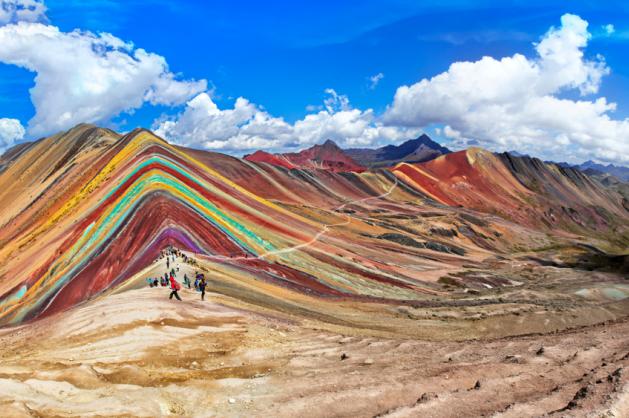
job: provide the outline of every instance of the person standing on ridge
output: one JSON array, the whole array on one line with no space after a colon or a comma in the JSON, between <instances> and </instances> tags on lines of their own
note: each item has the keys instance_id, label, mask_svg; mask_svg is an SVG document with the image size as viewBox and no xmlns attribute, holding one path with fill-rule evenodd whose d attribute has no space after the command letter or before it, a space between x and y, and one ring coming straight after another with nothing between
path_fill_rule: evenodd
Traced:
<instances>
[{"instance_id":1,"label":"person standing on ridge","mask_svg":"<svg viewBox=\"0 0 629 418\"><path fill-rule=\"evenodd\" d=\"M181 299L177 292L181 289L181 288L180 284L176 281L173 275L171 275L170 278L170 286L171 290L172 290L170 294L169 299L172 299L173 295L175 296L177 300L181 301Z\"/></svg>"}]
</instances>

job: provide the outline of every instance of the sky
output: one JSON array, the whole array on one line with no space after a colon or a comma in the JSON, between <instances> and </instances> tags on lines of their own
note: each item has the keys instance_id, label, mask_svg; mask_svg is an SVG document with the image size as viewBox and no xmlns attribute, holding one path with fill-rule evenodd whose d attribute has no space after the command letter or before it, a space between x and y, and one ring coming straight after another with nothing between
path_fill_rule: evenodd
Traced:
<instances>
[{"instance_id":1,"label":"sky","mask_svg":"<svg viewBox=\"0 0 629 418\"><path fill-rule=\"evenodd\" d=\"M414 138L422 133L455 150L477 145L495 151L515 150L550 160L576 163L588 160L629 166L629 3L620 1L523 1L509 2L431 1L235 1L0 0L0 152L18 143L57 133L84 121L126 132L142 126L177 144L240 155L259 149L271 151L295 150L331 139L345 147L374 147Z\"/></svg>"}]
</instances>

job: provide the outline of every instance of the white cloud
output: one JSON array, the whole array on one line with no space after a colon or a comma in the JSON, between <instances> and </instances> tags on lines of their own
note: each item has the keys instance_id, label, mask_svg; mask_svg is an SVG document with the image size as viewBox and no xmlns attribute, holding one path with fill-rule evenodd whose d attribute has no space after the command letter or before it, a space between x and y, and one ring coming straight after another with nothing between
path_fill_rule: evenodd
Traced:
<instances>
[{"instance_id":1,"label":"white cloud","mask_svg":"<svg viewBox=\"0 0 629 418\"><path fill-rule=\"evenodd\" d=\"M562 15L560 28L551 28L535 46L537 54L532 60L520 54L498 59L486 56L476 62L455 62L447 71L429 79L424 79L413 85L399 87L384 117L387 124L394 126L422 127L432 124L444 124L444 134L462 147L476 140L483 146L499 150L515 149L549 158L564 159L577 159L587 156L606 161L629 163L629 120L614 120L609 115L616 107L603 98L572 100L560 97L563 92L576 89L583 96L597 93L601 80L609 71L601 56L591 60L584 58L583 50L590 38L587 22L575 15Z\"/></svg>"},{"instance_id":2,"label":"white cloud","mask_svg":"<svg viewBox=\"0 0 629 418\"><path fill-rule=\"evenodd\" d=\"M348 97L345 95L339 95L333 88L328 88L323 91L330 96L324 100L324 106L328 113L333 113L341 111L346 111L351 108Z\"/></svg>"},{"instance_id":3,"label":"white cloud","mask_svg":"<svg viewBox=\"0 0 629 418\"><path fill-rule=\"evenodd\" d=\"M15 119L7 118L0 118L0 153L2 153L8 148L14 145L18 141L24 138L25 133L25 129L21 124L19 120Z\"/></svg>"},{"instance_id":4,"label":"white cloud","mask_svg":"<svg viewBox=\"0 0 629 418\"><path fill-rule=\"evenodd\" d=\"M116 115L139 108L146 102L153 104L178 105L207 88L207 81L180 81L169 70L165 59L161 56L146 51L107 33L95 34L78 30L66 33L53 26L23 21L0 27L0 62L25 68L36 73L34 86L30 91L36 114L28 123L29 134L35 136L47 134L68 128L82 122L106 122Z\"/></svg>"},{"instance_id":5,"label":"white cloud","mask_svg":"<svg viewBox=\"0 0 629 418\"><path fill-rule=\"evenodd\" d=\"M0 0L0 25L21 21L32 22L40 22L46 20L46 7L42 0Z\"/></svg>"},{"instance_id":6,"label":"white cloud","mask_svg":"<svg viewBox=\"0 0 629 418\"><path fill-rule=\"evenodd\" d=\"M611 35L615 32L615 28L613 24L605 24L607 25L603 25L603 29L607 35Z\"/></svg>"},{"instance_id":7,"label":"white cloud","mask_svg":"<svg viewBox=\"0 0 629 418\"><path fill-rule=\"evenodd\" d=\"M384 78L384 74L381 72L377 74L370 77L369 78L369 83L370 81L369 88L372 90L374 90L382 79Z\"/></svg>"},{"instance_id":8,"label":"white cloud","mask_svg":"<svg viewBox=\"0 0 629 418\"><path fill-rule=\"evenodd\" d=\"M495 150L515 149L547 158L570 159L590 158L626 164L629 160L629 120L617 120L610 116L617 106L603 97L583 98L597 93L602 79L609 71L602 57L585 58L583 52L591 36L587 29L588 23L578 16L567 14L561 17L561 27L550 29L535 46L536 56L530 59L519 53L499 59L486 56L476 62L454 62L447 71L409 86L401 86L384 115L376 115L372 109L361 110L352 107L348 98L332 89L325 89L327 96L321 105L310 105L304 118L290 123L243 98L238 98L232 108L219 109L207 92L207 81L181 80L171 72L165 59L107 33L95 34L78 30L66 33L46 23L44 2L33 0L0 0L0 62L19 66L35 73L35 84L30 92L36 113L28 124L28 135L37 136L68 128L80 122L106 123L119 114L133 111L145 104L173 106L187 103L181 114L154 121L153 127L160 136L187 146L230 151L308 146L331 138L346 147L372 146L408 139L433 124L443 127L438 131L461 147L476 143ZM6 147L25 136L21 123L13 119L0 119L4 124L0 147ZM368 78L370 88L375 88L385 75L379 73ZM583 97L578 100L565 98L564 93L575 90ZM602 27L607 34L615 32L612 24Z\"/></svg>"},{"instance_id":9,"label":"white cloud","mask_svg":"<svg viewBox=\"0 0 629 418\"><path fill-rule=\"evenodd\" d=\"M202 93L188 102L184 111L176 117L155 122L153 128L157 134L171 141L188 146L229 151L238 151L260 149L278 149L294 146L308 146L330 138L343 146L362 146L405 139L419 131L415 128L400 128L383 126L378 120L371 109L364 111L351 108L347 96L338 94L332 89L325 89L328 96L324 102L324 109L308 115L292 124L272 115L244 98L238 98L231 109L220 110L207 93Z\"/></svg>"},{"instance_id":10,"label":"white cloud","mask_svg":"<svg viewBox=\"0 0 629 418\"><path fill-rule=\"evenodd\" d=\"M322 110L325 107L322 105L314 105L310 104L306 106L305 110L308 112L313 112Z\"/></svg>"},{"instance_id":11,"label":"white cloud","mask_svg":"<svg viewBox=\"0 0 629 418\"><path fill-rule=\"evenodd\" d=\"M535 47L540 58L534 62L540 67L540 74L537 80L537 91L538 95L555 93L565 88L577 88L582 95L597 93L603 75L609 74L609 70L600 56L594 61L583 59L583 50L591 36L587 29L588 23L576 15L566 14L561 17L562 26L558 29L552 28Z\"/></svg>"},{"instance_id":12,"label":"white cloud","mask_svg":"<svg viewBox=\"0 0 629 418\"><path fill-rule=\"evenodd\" d=\"M454 129L448 125L445 125L443 129L443 134L448 138L452 139L459 140L462 138L460 132Z\"/></svg>"},{"instance_id":13,"label":"white cloud","mask_svg":"<svg viewBox=\"0 0 629 418\"><path fill-rule=\"evenodd\" d=\"M157 122L153 128L157 134L179 144L209 149L220 149L227 150L238 149L271 148L278 146L290 139L291 127L280 118L275 118L243 98L238 98L232 109L220 110L207 93L201 93L188 102L184 111L176 119Z\"/></svg>"}]
</instances>

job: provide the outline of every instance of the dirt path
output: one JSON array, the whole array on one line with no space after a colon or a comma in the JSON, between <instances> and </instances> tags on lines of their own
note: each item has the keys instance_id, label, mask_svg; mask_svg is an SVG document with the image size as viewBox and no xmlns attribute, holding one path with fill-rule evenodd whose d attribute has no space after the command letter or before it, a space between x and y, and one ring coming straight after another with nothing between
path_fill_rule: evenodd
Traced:
<instances>
[{"instance_id":1,"label":"dirt path","mask_svg":"<svg viewBox=\"0 0 629 418\"><path fill-rule=\"evenodd\" d=\"M352 217L349 213L342 213L346 217L345 221L332 224L324 224L321 230L309 241L285 248L271 251L268 251L258 255L249 257L228 257L220 255L207 255L203 256L204 259L217 261L222 260L227 260L234 261L256 259L264 259L270 256L284 254L308 247L315 243L333 227L348 225L351 221ZM353 205L369 201L370 200L382 199L390 195L398 185L398 181L396 177L393 185L385 192L379 195L346 202L332 209L332 211L340 211L349 205Z\"/></svg>"}]
</instances>

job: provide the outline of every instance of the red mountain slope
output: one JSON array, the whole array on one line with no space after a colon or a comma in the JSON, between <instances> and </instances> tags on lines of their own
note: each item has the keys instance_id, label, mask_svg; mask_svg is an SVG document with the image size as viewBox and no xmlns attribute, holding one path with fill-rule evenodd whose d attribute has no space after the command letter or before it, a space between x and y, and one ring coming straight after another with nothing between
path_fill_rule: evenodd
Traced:
<instances>
[{"instance_id":1,"label":"red mountain slope","mask_svg":"<svg viewBox=\"0 0 629 418\"><path fill-rule=\"evenodd\" d=\"M547 164L535 159L498 156L481 148L472 148L445 155L428 162L419 164L398 164L393 170L396 176L440 203L452 206L460 206L498 215L526 225L542 225L569 229L583 227L599 230L610 228L614 223L613 218L627 216L622 207L621 196L608 191L578 171L562 169L552 164Z\"/></svg>"},{"instance_id":2,"label":"red mountain slope","mask_svg":"<svg viewBox=\"0 0 629 418\"><path fill-rule=\"evenodd\" d=\"M300 168L281 155L277 155L266 152L267 151L258 150L252 154L245 156L244 159L249 160L247 161L266 163L290 169Z\"/></svg>"},{"instance_id":3,"label":"red mountain slope","mask_svg":"<svg viewBox=\"0 0 629 418\"><path fill-rule=\"evenodd\" d=\"M249 161L266 163L287 168L311 168L322 169L337 172L361 172L365 171L365 167L361 166L349 156L331 140L327 140L324 144L315 146L296 153L272 154L262 151L258 151L243 158Z\"/></svg>"}]
</instances>

